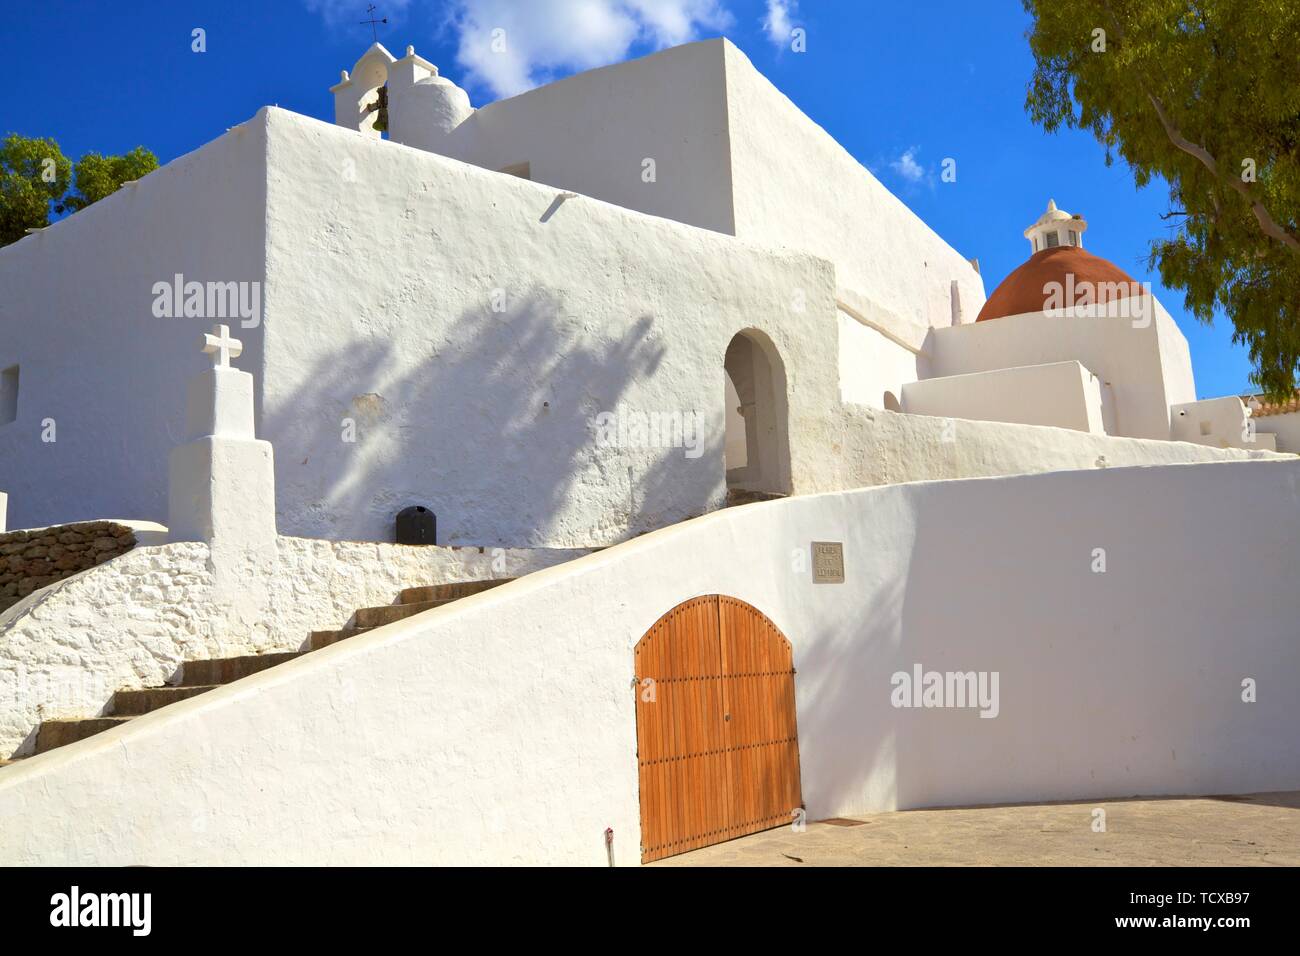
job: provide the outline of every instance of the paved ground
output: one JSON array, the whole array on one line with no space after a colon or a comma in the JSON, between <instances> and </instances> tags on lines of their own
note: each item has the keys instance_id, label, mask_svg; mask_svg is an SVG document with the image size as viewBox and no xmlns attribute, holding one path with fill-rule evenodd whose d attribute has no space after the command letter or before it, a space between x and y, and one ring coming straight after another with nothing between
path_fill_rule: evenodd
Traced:
<instances>
[{"instance_id":1,"label":"paved ground","mask_svg":"<svg viewBox=\"0 0 1300 956\"><path fill-rule=\"evenodd\" d=\"M1047 865L1070 866L1249 865L1300 865L1300 791L1225 797L1143 799L911 811L865 815L855 827L811 822L801 834L784 827L677 856L651 865L707 866L816 865L845 866L910 865ZM1105 809L1105 832L1093 832L1094 809Z\"/></svg>"}]
</instances>

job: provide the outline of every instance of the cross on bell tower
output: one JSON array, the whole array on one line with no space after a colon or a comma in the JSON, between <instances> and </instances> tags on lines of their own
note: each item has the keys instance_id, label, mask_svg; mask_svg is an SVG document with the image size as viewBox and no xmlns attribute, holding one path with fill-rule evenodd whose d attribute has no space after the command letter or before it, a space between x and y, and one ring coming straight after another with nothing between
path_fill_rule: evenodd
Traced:
<instances>
[{"instance_id":1,"label":"cross on bell tower","mask_svg":"<svg viewBox=\"0 0 1300 956\"><path fill-rule=\"evenodd\" d=\"M372 26L372 31L375 42L378 42L377 31L377 24L381 23L386 25L389 22L387 17L377 19L372 16L377 9L373 3L368 4L366 12L370 15L370 19L366 20L360 21L361 24L368 24Z\"/></svg>"}]
</instances>

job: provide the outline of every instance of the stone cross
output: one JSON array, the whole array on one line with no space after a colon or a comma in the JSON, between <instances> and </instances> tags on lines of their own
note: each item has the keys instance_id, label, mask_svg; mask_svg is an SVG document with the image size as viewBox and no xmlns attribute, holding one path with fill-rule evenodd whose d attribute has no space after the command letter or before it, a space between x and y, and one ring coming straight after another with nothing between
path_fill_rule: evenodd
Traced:
<instances>
[{"instance_id":1,"label":"stone cross","mask_svg":"<svg viewBox=\"0 0 1300 956\"><path fill-rule=\"evenodd\" d=\"M221 324L214 326L214 334L204 334L204 343L202 351L206 354L212 354L214 367L229 367L230 359L238 357L242 352L242 341L230 337L228 325Z\"/></svg>"}]
</instances>

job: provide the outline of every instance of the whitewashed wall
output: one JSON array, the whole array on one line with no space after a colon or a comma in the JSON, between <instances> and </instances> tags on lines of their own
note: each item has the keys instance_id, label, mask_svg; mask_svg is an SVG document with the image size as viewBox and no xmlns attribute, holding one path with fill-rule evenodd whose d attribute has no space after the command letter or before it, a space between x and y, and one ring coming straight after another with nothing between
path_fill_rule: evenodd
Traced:
<instances>
[{"instance_id":1,"label":"whitewashed wall","mask_svg":"<svg viewBox=\"0 0 1300 956\"><path fill-rule=\"evenodd\" d=\"M905 414L846 404L834 426L822 435L835 452L824 470L812 474L803 491L820 492L891 483L1115 467L1280 458L1265 450L1222 449L1184 442L1135 439L1094 434L1063 428Z\"/></svg>"},{"instance_id":2,"label":"whitewashed wall","mask_svg":"<svg viewBox=\"0 0 1300 956\"><path fill-rule=\"evenodd\" d=\"M901 399L903 385L928 376L930 363L926 356L901 345L862 323L840 309L837 314L839 329L839 372L842 398L844 402L866 405L882 409L886 407L886 393L891 394L896 401Z\"/></svg>"},{"instance_id":3,"label":"whitewashed wall","mask_svg":"<svg viewBox=\"0 0 1300 956\"><path fill-rule=\"evenodd\" d=\"M1236 395L1181 404L1171 406L1171 435L1176 440L1228 448L1258 448L1277 451L1275 437L1267 433L1260 434L1251 430L1251 419L1245 403Z\"/></svg>"},{"instance_id":4,"label":"whitewashed wall","mask_svg":"<svg viewBox=\"0 0 1300 956\"><path fill-rule=\"evenodd\" d=\"M267 371L260 435L274 442L281 532L313 537L372 539L387 535L398 504L424 503L438 514L440 542L568 547L606 544L707 511L725 497L723 358L733 335L750 328L769 336L787 369L790 443L797 488L834 455L824 437L838 404L833 269L822 260L761 250L725 236L581 197L561 201L559 190L280 111L269 110ZM703 430L696 458L681 448L600 446L592 422L617 411L698 415ZM356 422L356 443L340 441L345 418ZM789 293L796 286L807 294L798 304Z\"/></svg>"},{"instance_id":5,"label":"whitewashed wall","mask_svg":"<svg viewBox=\"0 0 1300 956\"><path fill-rule=\"evenodd\" d=\"M757 71L745 55L727 40L716 41L725 54L736 236L764 245L809 252L834 262L839 284L874 300L887 327L897 333L913 325L944 327L952 323L952 282L957 281L965 321L971 322L985 300L983 280L966 258L979 250L963 255L948 244L887 189L846 150Z\"/></svg>"},{"instance_id":6,"label":"whitewashed wall","mask_svg":"<svg viewBox=\"0 0 1300 956\"><path fill-rule=\"evenodd\" d=\"M957 449L917 444L930 426L892 422L842 404L841 394L883 404L882 385L907 377L914 355L870 327L848 327L835 302L846 302L867 321L889 324L890 309L838 284L832 263L808 255L775 253L732 238L581 197L564 200L554 189L269 108L216 141L46 231L0 251L0 277L13 293L0 302L0 363L22 363L19 421L0 427L0 487L10 494L10 526L42 525L112 513L165 521L166 454L182 439L183 383L207 362L196 346L210 319L155 319L152 286L178 273L201 282L265 276L262 327L235 330L247 348L237 363L258 379L258 434L276 446L278 520L280 533L337 540L391 540L394 513L416 502L435 509L443 543L551 547L601 546L708 511L724 501L724 353L735 333L756 328L771 339L786 371L791 484L795 492L824 491L890 480L1084 467L1106 452L1051 435L964 429ZM598 415L622 409L638 414L699 415L696 458L679 447L601 447L591 425ZM920 350L928 337L986 330L937 328L898 316L898 335ZM1131 463L1184 460L1184 452L1128 445ZM967 357L1000 368L1013 353L980 346ZM805 135L807 119L789 106L792 135ZM45 417L56 420L57 442L39 440ZM774 92L754 78L760 102Z\"/></svg>"},{"instance_id":7,"label":"whitewashed wall","mask_svg":"<svg viewBox=\"0 0 1300 956\"><path fill-rule=\"evenodd\" d=\"M912 325L949 325L952 320L952 282L956 280L965 321L972 321L985 298L982 280L964 256L949 246L828 134L755 69L744 53L724 38L681 45L649 56L579 74L478 109L438 146L441 153L493 170L529 163L531 179L644 212L733 235L766 246L811 253L834 262L841 284L878 302L893 332ZM643 179L645 159L654 159L655 182Z\"/></svg>"},{"instance_id":8,"label":"whitewashed wall","mask_svg":"<svg viewBox=\"0 0 1300 956\"><path fill-rule=\"evenodd\" d=\"M680 46L638 59L587 71L481 107L445 138L439 152L495 171L528 162L532 180L643 212L724 233L734 234L730 153L722 40Z\"/></svg>"},{"instance_id":9,"label":"whitewashed wall","mask_svg":"<svg viewBox=\"0 0 1300 956\"><path fill-rule=\"evenodd\" d=\"M1257 433L1273 435L1278 452L1300 453L1300 413L1291 412L1282 414L1266 416L1254 419Z\"/></svg>"},{"instance_id":10,"label":"whitewashed wall","mask_svg":"<svg viewBox=\"0 0 1300 956\"><path fill-rule=\"evenodd\" d=\"M116 515L166 521L166 461L171 448L184 439L184 383L211 361L198 350L202 334L214 324L207 318L155 318L153 285L182 274L188 282L261 282L264 278L265 129L256 117L206 145L37 234L0 249L0 368L21 365L17 421L0 426L0 486L10 495L9 527L37 527ZM261 329L240 329L237 321L225 320L244 343L243 368L258 371L261 363ZM46 420L52 420L54 441L48 439Z\"/></svg>"},{"instance_id":11,"label":"whitewashed wall","mask_svg":"<svg viewBox=\"0 0 1300 956\"><path fill-rule=\"evenodd\" d=\"M694 595L721 591L748 601L773 619L794 645L803 791L811 819L899 807L1157 794L1232 793L1300 788L1300 645L1293 634L1300 598L1293 579L1300 552L1300 462L1276 461L1115 470L906 485L772 502L727 511L647 536L356 638L0 772L0 864L512 863L605 865L604 829L613 827L618 862L636 862L639 831L631 648L665 610ZM970 709L894 709L891 675L919 663L926 669L999 672L999 715L986 720ZM791 561L815 539L845 542L845 585L816 584ZM1258 680L1258 702L1243 703L1241 682ZM1094 573L1097 548L1105 548L1106 572Z\"/></svg>"},{"instance_id":12,"label":"whitewashed wall","mask_svg":"<svg viewBox=\"0 0 1300 956\"><path fill-rule=\"evenodd\" d=\"M1170 405L1196 400L1186 339L1165 310L1149 296L1143 296L1140 314L1128 299L1102 308L1081 308L1072 314L1056 317L1035 312L935 330L932 338L934 375L953 375L1072 360L1081 363L1112 388L1114 399L1114 424L1120 436L1163 440L1170 437ZM1121 311L1132 305L1133 315L1125 316Z\"/></svg>"},{"instance_id":13,"label":"whitewashed wall","mask_svg":"<svg viewBox=\"0 0 1300 956\"><path fill-rule=\"evenodd\" d=\"M237 566L213 561L207 544L189 542L140 547L109 562L38 591L0 614L0 757L30 751L40 720L98 716L116 690L160 686L171 678L183 661L300 649L311 631L343 628L357 608L393 604L402 588L447 582L522 575L582 555L580 551L458 549L325 541L280 537L272 550L245 554Z\"/></svg>"},{"instance_id":14,"label":"whitewashed wall","mask_svg":"<svg viewBox=\"0 0 1300 956\"><path fill-rule=\"evenodd\" d=\"M1075 360L1041 365L1027 366L933 378L902 386L902 407L906 413L1057 427L1103 435L1101 390L1098 378Z\"/></svg>"}]
</instances>

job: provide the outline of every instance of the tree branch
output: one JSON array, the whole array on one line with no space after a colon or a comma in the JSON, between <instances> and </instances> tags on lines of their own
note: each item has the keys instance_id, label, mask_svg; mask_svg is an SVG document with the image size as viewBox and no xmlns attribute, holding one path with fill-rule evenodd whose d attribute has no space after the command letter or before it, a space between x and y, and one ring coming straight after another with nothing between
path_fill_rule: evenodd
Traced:
<instances>
[{"instance_id":1,"label":"tree branch","mask_svg":"<svg viewBox=\"0 0 1300 956\"><path fill-rule=\"evenodd\" d=\"M1152 104L1168 138L1178 149L1198 160L1216 179L1227 184L1246 199L1256 219L1265 235L1286 245L1295 253L1300 254L1300 240L1275 221L1263 204L1254 198L1248 184L1235 177L1224 177L1220 175L1215 157L1203 147L1187 140L1176 125L1170 120L1159 98L1148 91L1148 98Z\"/></svg>"},{"instance_id":2,"label":"tree branch","mask_svg":"<svg viewBox=\"0 0 1300 956\"><path fill-rule=\"evenodd\" d=\"M1147 87L1145 91L1170 141L1179 149L1196 159L1220 182L1224 182L1245 198L1265 235L1282 243L1295 253L1300 255L1300 240L1275 221L1262 203L1255 199L1247 183L1234 176L1225 178L1220 175L1215 157L1204 148L1187 140L1176 125L1170 119L1161 101ZM1116 35L1122 44L1126 40L1125 31L1108 0L1101 0ZM1218 204L1216 199L1216 222L1219 214Z\"/></svg>"}]
</instances>

